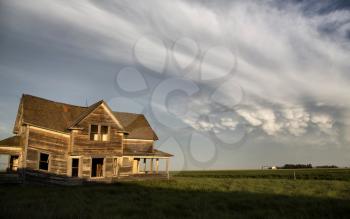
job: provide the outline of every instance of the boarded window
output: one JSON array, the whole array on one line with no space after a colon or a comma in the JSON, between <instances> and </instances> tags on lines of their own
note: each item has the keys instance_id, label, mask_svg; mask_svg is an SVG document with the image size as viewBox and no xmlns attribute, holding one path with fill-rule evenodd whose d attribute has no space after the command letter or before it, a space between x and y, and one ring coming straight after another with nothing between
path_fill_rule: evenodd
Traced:
<instances>
[{"instance_id":1,"label":"boarded window","mask_svg":"<svg viewBox=\"0 0 350 219\"><path fill-rule=\"evenodd\" d=\"M98 125L91 125L90 128L90 140L98 141L99 139L98 129Z\"/></svg>"},{"instance_id":2,"label":"boarded window","mask_svg":"<svg viewBox=\"0 0 350 219\"><path fill-rule=\"evenodd\" d=\"M78 177L79 173L79 159L77 158L72 158L72 177Z\"/></svg>"},{"instance_id":3,"label":"boarded window","mask_svg":"<svg viewBox=\"0 0 350 219\"><path fill-rule=\"evenodd\" d=\"M109 139L109 134L108 136L109 132L109 127L107 126L101 126L101 137L102 141L108 141Z\"/></svg>"},{"instance_id":4,"label":"boarded window","mask_svg":"<svg viewBox=\"0 0 350 219\"><path fill-rule=\"evenodd\" d=\"M44 153L40 153L39 168L41 170L48 170L49 164L49 155Z\"/></svg>"}]
</instances>

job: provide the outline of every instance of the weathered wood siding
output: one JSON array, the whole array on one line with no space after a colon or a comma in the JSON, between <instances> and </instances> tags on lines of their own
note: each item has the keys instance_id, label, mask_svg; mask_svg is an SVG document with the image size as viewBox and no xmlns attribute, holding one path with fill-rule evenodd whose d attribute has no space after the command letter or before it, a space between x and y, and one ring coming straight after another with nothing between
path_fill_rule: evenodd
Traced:
<instances>
[{"instance_id":1,"label":"weathered wood siding","mask_svg":"<svg viewBox=\"0 0 350 219\"><path fill-rule=\"evenodd\" d=\"M123 138L122 134L118 133L119 127L115 123L111 117L105 110L102 106L101 106L96 109L77 125L84 130L79 130L73 134L72 154L77 155L100 155L105 156L109 155L116 156L122 156L122 138ZM102 142L104 141L94 141L90 140L89 132L89 128L90 124L97 124L108 125L110 128L110 141Z\"/></svg>"},{"instance_id":2,"label":"weathered wood siding","mask_svg":"<svg viewBox=\"0 0 350 219\"><path fill-rule=\"evenodd\" d=\"M151 152L153 149L153 141L135 140L128 140L124 139L123 143L124 147L127 151L138 152Z\"/></svg>"},{"instance_id":3,"label":"weathered wood siding","mask_svg":"<svg viewBox=\"0 0 350 219\"><path fill-rule=\"evenodd\" d=\"M27 161L27 168L32 169L34 170L38 168L38 164L39 160L38 155L38 151L36 150L34 150L30 148L28 148L27 153L27 158L26 163Z\"/></svg>"},{"instance_id":4,"label":"weathered wood siding","mask_svg":"<svg viewBox=\"0 0 350 219\"><path fill-rule=\"evenodd\" d=\"M91 157L84 157L86 156L82 157L82 177L85 178L90 178L91 174Z\"/></svg>"},{"instance_id":5,"label":"weathered wood siding","mask_svg":"<svg viewBox=\"0 0 350 219\"><path fill-rule=\"evenodd\" d=\"M105 177L113 177L113 157L106 157L105 160Z\"/></svg>"},{"instance_id":6,"label":"weathered wood siding","mask_svg":"<svg viewBox=\"0 0 350 219\"><path fill-rule=\"evenodd\" d=\"M38 168L39 157L39 153L41 152L49 154L49 172L57 174L62 174L67 175L67 153L69 141L69 137L63 135L58 133L56 134L52 132L43 131L38 129L30 128L29 133L28 145L27 154L27 168L36 169Z\"/></svg>"},{"instance_id":7,"label":"weathered wood siding","mask_svg":"<svg viewBox=\"0 0 350 219\"><path fill-rule=\"evenodd\" d=\"M119 169L120 174L124 174L122 175L128 174L132 174L133 164L133 157L123 157L121 163L121 165Z\"/></svg>"}]
</instances>

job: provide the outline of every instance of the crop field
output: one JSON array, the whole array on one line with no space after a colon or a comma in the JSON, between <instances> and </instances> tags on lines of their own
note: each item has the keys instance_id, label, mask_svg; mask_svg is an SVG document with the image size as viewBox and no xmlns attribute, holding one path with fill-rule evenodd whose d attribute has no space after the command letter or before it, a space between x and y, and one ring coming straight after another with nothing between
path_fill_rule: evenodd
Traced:
<instances>
[{"instance_id":1,"label":"crop field","mask_svg":"<svg viewBox=\"0 0 350 219\"><path fill-rule=\"evenodd\" d=\"M199 171L173 172L171 180L156 180L129 182L123 182L111 185L93 185L69 187L55 186L35 186L31 185L21 186L6 185L0 187L0 218L121 218L249 218L349 218L350 212L350 169L311 169L309 170L295 170L296 180L294 178L294 170L248 170L226 171Z\"/></svg>"}]
</instances>

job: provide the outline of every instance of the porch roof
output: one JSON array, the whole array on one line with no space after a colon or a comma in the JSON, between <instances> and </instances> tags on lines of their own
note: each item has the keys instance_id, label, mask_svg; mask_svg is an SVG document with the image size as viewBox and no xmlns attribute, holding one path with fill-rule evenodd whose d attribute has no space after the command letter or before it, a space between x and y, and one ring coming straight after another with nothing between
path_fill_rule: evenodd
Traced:
<instances>
[{"instance_id":1,"label":"porch roof","mask_svg":"<svg viewBox=\"0 0 350 219\"><path fill-rule=\"evenodd\" d=\"M175 155L173 155L156 149L154 149L153 152L149 151L134 151L126 149L124 149L123 154L123 155L130 156L138 156L142 157L144 156L163 157L171 157Z\"/></svg>"},{"instance_id":2,"label":"porch roof","mask_svg":"<svg viewBox=\"0 0 350 219\"><path fill-rule=\"evenodd\" d=\"M0 146L3 147L7 147L5 146L12 147L20 147L20 136L13 136L2 140L0 140Z\"/></svg>"}]
</instances>

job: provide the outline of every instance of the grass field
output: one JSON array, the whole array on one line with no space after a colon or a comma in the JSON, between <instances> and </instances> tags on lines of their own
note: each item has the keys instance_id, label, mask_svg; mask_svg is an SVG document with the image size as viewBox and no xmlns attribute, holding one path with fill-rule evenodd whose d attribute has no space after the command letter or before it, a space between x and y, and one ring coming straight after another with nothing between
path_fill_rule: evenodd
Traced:
<instances>
[{"instance_id":1,"label":"grass field","mask_svg":"<svg viewBox=\"0 0 350 219\"><path fill-rule=\"evenodd\" d=\"M234 171L197 171L174 173L170 181L155 180L151 181L126 182L110 185L96 185L68 187L51 186L47 187L31 186L0 186L0 218L115 218L119 217L148 218L180 217L201 218L298 218L349 218L350 212L350 169L318 169L314 170L296 170L297 181L289 177L294 174L294 170Z\"/></svg>"}]
</instances>

